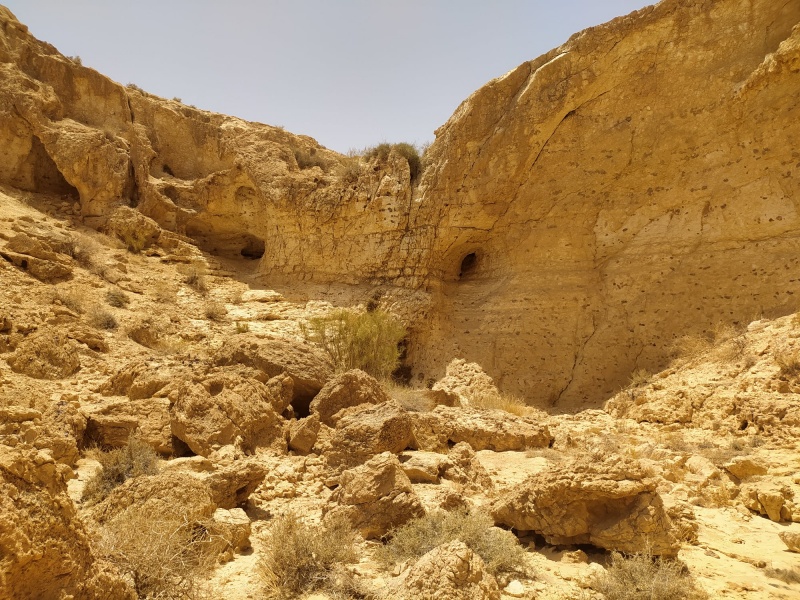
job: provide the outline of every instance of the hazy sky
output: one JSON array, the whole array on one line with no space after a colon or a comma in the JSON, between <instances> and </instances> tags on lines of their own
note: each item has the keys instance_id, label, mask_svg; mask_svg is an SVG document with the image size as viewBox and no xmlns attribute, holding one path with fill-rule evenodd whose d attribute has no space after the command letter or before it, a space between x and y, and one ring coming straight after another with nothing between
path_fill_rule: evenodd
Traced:
<instances>
[{"instance_id":1,"label":"hazy sky","mask_svg":"<svg viewBox=\"0 0 800 600\"><path fill-rule=\"evenodd\" d=\"M285 0L0 0L39 38L54 44L64 55L81 56L83 63L123 84L132 83L163 97L180 97L185 103L251 120L282 126L292 132L310 135L329 148L343 152L386 141L424 143L433 139L433 130L445 122L462 100L489 80L565 42L571 34L653 3L643 0Z\"/></svg>"}]
</instances>

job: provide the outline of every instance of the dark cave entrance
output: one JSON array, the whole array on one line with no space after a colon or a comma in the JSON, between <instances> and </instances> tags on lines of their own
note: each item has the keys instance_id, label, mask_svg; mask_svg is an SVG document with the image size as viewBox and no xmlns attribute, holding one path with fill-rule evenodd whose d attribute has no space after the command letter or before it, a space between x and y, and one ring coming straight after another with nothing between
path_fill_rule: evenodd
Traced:
<instances>
[{"instance_id":1,"label":"dark cave entrance","mask_svg":"<svg viewBox=\"0 0 800 600\"><path fill-rule=\"evenodd\" d=\"M470 252L462 258L459 271L458 278L461 279L467 278L475 272L478 262L478 256L476 252Z\"/></svg>"}]
</instances>

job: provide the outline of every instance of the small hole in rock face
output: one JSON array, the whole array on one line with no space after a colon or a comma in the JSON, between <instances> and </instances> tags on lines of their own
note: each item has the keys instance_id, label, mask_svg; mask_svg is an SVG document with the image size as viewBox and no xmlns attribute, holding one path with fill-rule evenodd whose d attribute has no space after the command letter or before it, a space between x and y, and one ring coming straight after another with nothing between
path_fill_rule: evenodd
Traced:
<instances>
[{"instance_id":1,"label":"small hole in rock face","mask_svg":"<svg viewBox=\"0 0 800 600\"><path fill-rule=\"evenodd\" d=\"M749 422L746 420L745 420L741 422L739 429L741 430L745 430L749 426Z\"/></svg>"},{"instance_id":2,"label":"small hole in rock face","mask_svg":"<svg viewBox=\"0 0 800 600\"><path fill-rule=\"evenodd\" d=\"M222 392L224 388L224 384L220 382L214 382L210 385L209 392L211 396L215 396Z\"/></svg>"},{"instance_id":3,"label":"small hole in rock face","mask_svg":"<svg viewBox=\"0 0 800 600\"><path fill-rule=\"evenodd\" d=\"M463 278L475 270L477 263L477 256L475 252L473 252L466 255L462 260L459 274L459 278Z\"/></svg>"}]
</instances>

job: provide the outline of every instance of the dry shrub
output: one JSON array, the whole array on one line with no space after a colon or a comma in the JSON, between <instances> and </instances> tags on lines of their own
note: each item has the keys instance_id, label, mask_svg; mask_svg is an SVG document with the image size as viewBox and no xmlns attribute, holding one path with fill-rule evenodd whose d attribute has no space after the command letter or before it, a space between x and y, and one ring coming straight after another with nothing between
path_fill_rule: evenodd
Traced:
<instances>
[{"instance_id":1,"label":"dry shrub","mask_svg":"<svg viewBox=\"0 0 800 600\"><path fill-rule=\"evenodd\" d=\"M204 314L209 320L216 321L223 321L227 315L227 310L222 303L215 301L211 301L206 304L204 308Z\"/></svg>"},{"instance_id":2,"label":"dry shrub","mask_svg":"<svg viewBox=\"0 0 800 600\"><path fill-rule=\"evenodd\" d=\"M309 525L301 521L297 515L290 513L275 519L264 538L265 551L257 567L268 598L290 598L316 590L337 588L337 578L341 573L337 566L356 561L358 557L355 548L356 535L346 519L330 520L325 527Z\"/></svg>"},{"instance_id":3,"label":"dry shrub","mask_svg":"<svg viewBox=\"0 0 800 600\"><path fill-rule=\"evenodd\" d=\"M343 158L341 163L336 172L340 179L347 183L354 183L358 181L363 171L363 167L360 160L360 157L356 156L352 157Z\"/></svg>"},{"instance_id":4,"label":"dry shrub","mask_svg":"<svg viewBox=\"0 0 800 600\"><path fill-rule=\"evenodd\" d=\"M235 324L236 332L237 334L241 334L246 333L250 331L250 327L248 322L237 321Z\"/></svg>"},{"instance_id":5,"label":"dry shrub","mask_svg":"<svg viewBox=\"0 0 800 600\"><path fill-rule=\"evenodd\" d=\"M411 181L415 182L423 172L423 163L419 151L416 146L408 143L398 143L396 144L382 143L364 151L364 159L371 160L385 161L392 152L398 154L407 160L409 166Z\"/></svg>"},{"instance_id":6,"label":"dry shrub","mask_svg":"<svg viewBox=\"0 0 800 600\"><path fill-rule=\"evenodd\" d=\"M90 309L88 317L89 323L93 326L100 329L113 330L117 329L118 325L116 317L109 311L99 306L95 305Z\"/></svg>"},{"instance_id":7,"label":"dry shrub","mask_svg":"<svg viewBox=\"0 0 800 600\"><path fill-rule=\"evenodd\" d=\"M301 329L306 339L319 344L330 357L337 370L341 372L359 368L378 379L387 379L398 366L400 353L398 345L406 335L405 327L393 315L381 310L361 313L345 309L339 309L324 317L316 317L309 320L308 324L301 325Z\"/></svg>"},{"instance_id":8,"label":"dry shrub","mask_svg":"<svg viewBox=\"0 0 800 600\"><path fill-rule=\"evenodd\" d=\"M501 410L521 417L530 416L532 409L520 398L513 395L500 393L502 394L475 394L470 397L470 405L477 408Z\"/></svg>"},{"instance_id":9,"label":"dry shrub","mask_svg":"<svg viewBox=\"0 0 800 600\"><path fill-rule=\"evenodd\" d=\"M73 259L82 267L93 272L98 269L100 265L99 261L103 251L103 245L96 239L83 233L75 232L72 237L72 245L70 253Z\"/></svg>"},{"instance_id":10,"label":"dry shrub","mask_svg":"<svg viewBox=\"0 0 800 600\"><path fill-rule=\"evenodd\" d=\"M316 154L316 148L311 148L309 151L298 149L294 151L294 156L299 168L303 170L314 167L318 167L325 171L326 171L327 162L320 156Z\"/></svg>"},{"instance_id":11,"label":"dry shrub","mask_svg":"<svg viewBox=\"0 0 800 600\"><path fill-rule=\"evenodd\" d=\"M110 306L118 308L127 308L130 302L130 299L125 292L119 289L113 288L106 292L106 301Z\"/></svg>"},{"instance_id":12,"label":"dry shrub","mask_svg":"<svg viewBox=\"0 0 800 600\"><path fill-rule=\"evenodd\" d=\"M131 433L126 446L108 451L101 451L97 450L90 452L101 464L102 470L88 480L83 492L83 500L93 503L101 501L115 488L130 478L158 473L158 456L152 447L135 434Z\"/></svg>"},{"instance_id":13,"label":"dry shrub","mask_svg":"<svg viewBox=\"0 0 800 600\"><path fill-rule=\"evenodd\" d=\"M99 549L102 556L117 566L121 572L132 580L139 598L173 600L198 600L209 598L200 582L205 578L213 567L219 547L202 526L188 521L180 514L154 514L150 511L135 506L125 510L105 524L100 530Z\"/></svg>"},{"instance_id":14,"label":"dry shrub","mask_svg":"<svg viewBox=\"0 0 800 600\"><path fill-rule=\"evenodd\" d=\"M746 342L745 329L724 323L717 323L708 331L698 334L687 335L677 340L673 345L673 352L680 359L691 361L714 350L717 358L728 362L742 357L746 348Z\"/></svg>"},{"instance_id":15,"label":"dry shrub","mask_svg":"<svg viewBox=\"0 0 800 600\"><path fill-rule=\"evenodd\" d=\"M792 380L800 376L800 353L789 351L783 351L776 354L775 360L780 369L780 376L785 379Z\"/></svg>"},{"instance_id":16,"label":"dry shrub","mask_svg":"<svg viewBox=\"0 0 800 600\"><path fill-rule=\"evenodd\" d=\"M200 264L194 264L189 267L183 282L193 289L202 294L207 293L209 289L207 280L205 267Z\"/></svg>"},{"instance_id":17,"label":"dry shrub","mask_svg":"<svg viewBox=\"0 0 800 600\"><path fill-rule=\"evenodd\" d=\"M800 567L792 567L788 569L774 568L769 568L765 569L765 574L769 577L780 580L788 584L795 584L800 583Z\"/></svg>"},{"instance_id":18,"label":"dry shrub","mask_svg":"<svg viewBox=\"0 0 800 600\"><path fill-rule=\"evenodd\" d=\"M660 558L654 558L648 553L625 556L616 552L611 555L611 565L592 587L597 591L601 592L607 600L699 600L707 598L706 594L698 588L681 563Z\"/></svg>"},{"instance_id":19,"label":"dry shrub","mask_svg":"<svg viewBox=\"0 0 800 600\"><path fill-rule=\"evenodd\" d=\"M455 540L460 540L483 559L492 574L507 573L527 573L526 564L526 553L513 533L495 527L492 518L485 513L456 510L451 512L437 511L412 520L391 532L389 541L378 550L377 559L386 566L397 564L409 560L415 560L437 547Z\"/></svg>"},{"instance_id":20,"label":"dry shrub","mask_svg":"<svg viewBox=\"0 0 800 600\"><path fill-rule=\"evenodd\" d=\"M393 399L397 401L406 411L415 412L427 412L434 409L436 405L434 400L426 394L426 390L415 389L407 386L400 385L390 379L381 382L381 385Z\"/></svg>"},{"instance_id":21,"label":"dry shrub","mask_svg":"<svg viewBox=\"0 0 800 600\"><path fill-rule=\"evenodd\" d=\"M66 290L57 288L54 293L53 302L55 303L59 303L77 314L83 314L86 309L87 300L86 293L80 289L74 289Z\"/></svg>"}]
</instances>

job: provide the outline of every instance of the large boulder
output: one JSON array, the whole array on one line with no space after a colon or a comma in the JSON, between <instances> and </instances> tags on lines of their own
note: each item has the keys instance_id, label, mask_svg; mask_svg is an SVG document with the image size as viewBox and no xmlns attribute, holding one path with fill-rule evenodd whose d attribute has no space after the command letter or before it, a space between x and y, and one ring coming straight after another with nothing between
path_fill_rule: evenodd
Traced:
<instances>
[{"instance_id":1,"label":"large boulder","mask_svg":"<svg viewBox=\"0 0 800 600\"><path fill-rule=\"evenodd\" d=\"M48 453L17 442L15 447L0 445L0 578L0 597L18 600L36 600L41 599L66 600L76 598L91 600L134 600L136 595L131 587L125 583L111 566L97 559L91 547L90 537L67 494L66 481L69 468L56 464Z\"/></svg>"},{"instance_id":2,"label":"large boulder","mask_svg":"<svg viewBox=\"0 0 800 600\"><path fill-rule=\"evenodd\" d=\"M267 468L256 459L233 460L230 464L219 466L203 476L204 482L209 488L214 505L219 508L232 509L244 505L248 498L263 481L267 473Z\"/></svg>"},{"instance_id":3,"label":"large boulder","mask_svg":"<svg viewBox=\"0 0 800 600\"><path fill-rule=\"evenodd\" d=\"M437 547L425 554L409 570L403 582L401 596L407 600L500 600L501 593L496 580L487 570L483 560L461 541L456 540Z\"/></svg>"},{"instance_id":4,"label":"large boulder","mask_svg":"<svg viewBox=\"0 0 800 600\"><path fill-rule=\"evenodd\" d=\"M130 434L135 430L142 440L146 442L158 452L164 454L171 454L173 450L170 420L170 401L164 398L151 398L136 400L110 398L91 404L84 404L79 411L86 420L85 442L97 444L104 447L123 447L127 445Z\"/></svg>"},{"instance_id":5,"label":"large boulder","mask_svg":"<svg viewBox=\"0 0 800 600\"><path fill-rule=\"evenodd\" d=\"M213 451L227 445L234 445L249 453L259 447L272 447L285 452L286 446L283 430L284 422L279 413L288 404L291 387L289 378L281 373L265 384L235 369L219 369L208 374L180 381L169 394L172 434L187 444L194 453L208 457Z\"/></svg>"},{"instance_id":6,"label":"large boulder","mask_svg":"<svg viewBox=\"0 0 800 600\"><path fill-rule=\"evenodd\" d=\"M85 422L78 413L77 404L63 400L56 400L43 412L24 406L0 406L0 440L11 436L25 440L37 450L44 450L58 463L73 466L79 457L77 441L81 438Z\"/></svg>"},{"instance_id":7,"label":"large boulder","mask_svg":"<svg viewBox=\"0 0 800 600\"><path fill-rule=\"evenodd\" d=\"M452 443L467 442L474 450L519 451L534 448L548 447L554 439L547 426L529 418L521 417L499 410L494 410L438 406L430 413L413 414L415 439L420 449L438 450L443 441Z\"/></svg>"},{"instance_id":8,"label":"large boulder","mask_svg":"<svg viewBox=\"0 0 800 600\"><path fill-rule=\"evenodd\" d=\"M333 376L333 367L328 357L315 347L305 342L275 337L262 338L252 334L242 334L227 341L217 352L214 358L215 364L219 366L240 364L262 370L269 378L285 373L293 380L293 404L300 415L307 414L311 400Z\"/></svg>"},{"instance_id":9,"label":"large boulder","mask_svg":"<svg viewBox=\"0 0 800 600\"><path fill-rule=\"evenodd\" d=\"M491 509L496 523L520 530L533 531L542 535L548 543L559 545L590 544L610 550L632 553L648 551L657 555L673 556L678 552L679 545L672 533L672 524L665 511L654 481L647 479L641 465L632 460L614 457L604 461L596 462L576 460L549 468L530 477L513 492L495 501Z\"/></svg>"},{"instance_id":10,"label":"large boulder","mask_svg":"<svg viewBox=\"0 0 800 600\"><path fill-rule=\"evenodd\" d=\"M377 380L361 370L355 369L338 375L326 383L310 404L310 412L318 415L321 422L332 427L337 426L334 417L340 410L365 404L379 404L389 401L390 397L381 387Z\"/></svg>"},{"instance_id":11,"label":"large boulder","mask_svg":"<svg viewBox=\"0 0 800 600\"><path fill-rule=\"evenodd\" d=\"M339 486L334 490L329 503L323 510L325 518L342 515L366 538L380 538L392 529L424 514L423 505L412 489L411 482L403 470L396 456L389 452L384 452L360 466L343 472L339 480Z\"/></svg>"},{"instance_id":12,"label":"large boulder","mask_svg":"<svg viewBox=\"0 0 800 600\"><path fill-rule=\"evenodd\" d=\"M363 463L373 457L387 451L396 454L407 448L413 440L411 421L408 413L394 400L353 411L339 420L330 440L330 447L325 453L325 458L330 466L338 469L350 467Z\"/></svg>"},{"instance_id":13,"label":"large boulder","mask_svg":"<svg viewBox=\"0 0 800 600\"><path fill-rule=\"evenodd\" d=\"M107 233L116 237L126 245L130 251L138 252L148 247L157 241L161 230L160 226L153 220L132 208L124 206L117 207L109 218L106 227Z\"/></svg>"},{"instance_id":14,"label":"large boulder","mask_svg":"<svg viewBox=\"0 0 800 600\"><path fill-rule=\"evenodd\" d=\"M70 259L56 252L46 241L34 238L24 233L19 233L8 241L5 250L0 250L0 255L13 264L43 282L51 283L71 278L73 271Z\"/></svg>"},{"instance_id":15,"label":"large boulder","mask_svg":"<svg viewBox=\"0 0 800 600\"><path fill-rule=\"evenodd\" d=\"M77 343L67 337L64 333L59 331L47 330L34 333L22 340L17 347L13 355L6 360L13 371L39 379L63 379L75 373L81 366Z\"/></svg>"},{"instance_id":16,"label":"large boulder","mask_svg":"<svg viewBox=\"0 0 800 600\"><path fill-rule=\"evenodd\" d=\"M155 395L173 380L175 374L161 363L155 361L137 360L123 366L96 390L104 395L126 396L132 400L149 398Z\"/></svg>"},{"instance_id":17,"label":"large boulder","mask_svg":"<svg viewBox=\"0 0 800 600\"><path fill-rule=\"evenodd\" d=\"M800 509L794 500L794 491L788 482L780 480L763 480L741 485L740 497L744 505L749 509L759 514L764 515L774 522L800 522Z\"/></svg>"},{"instance_id":18,"label":"large boulder","mask_svg":"<svg viewBox=\"0 0 800 600\"><path fill-rule=\"evenodd\" d=\"M312 414L311 416L301 419L292 421L289 426L288 439L288 445L290 449L303 454L309 454L316 443L320 427L320 421L318 415Z\"/></svg>"},{"instance_id":19,"label":"large boulder","mask_svg":"<svg viewBox=\"0 0 800 600\"><path fill-rule=\"evenodd\" d=\"M500 399L500 393L491 377L485 373L478 363L469 363L463 359L454 359L447 365L445 377L435 383L431 389L438 404L449 406L469 406L482 398Z\"/></svg>"}]
</instances>

